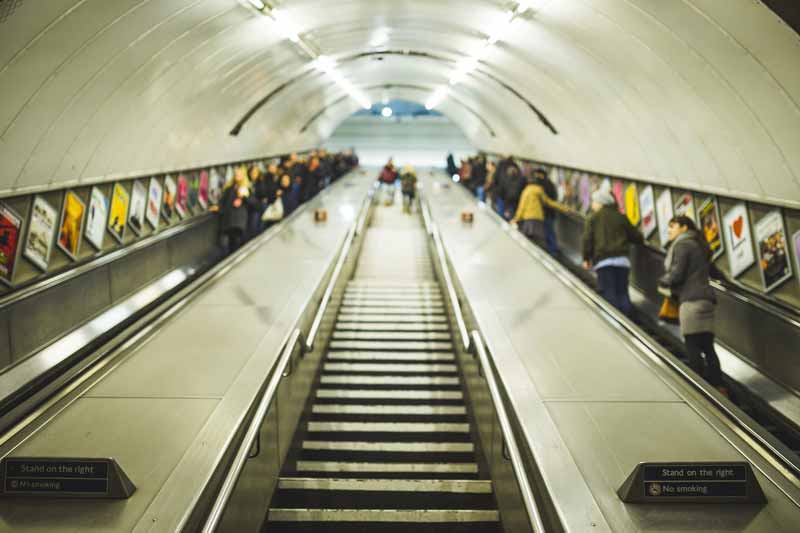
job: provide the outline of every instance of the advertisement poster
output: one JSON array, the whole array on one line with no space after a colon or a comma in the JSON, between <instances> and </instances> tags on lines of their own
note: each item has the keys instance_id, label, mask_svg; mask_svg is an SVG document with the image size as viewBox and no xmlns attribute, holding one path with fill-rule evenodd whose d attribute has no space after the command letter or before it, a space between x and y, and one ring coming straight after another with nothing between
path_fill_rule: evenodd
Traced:
<instances>
[{"instance_id":1,"label":"advertisement poster","mask_svg":"<svg viewBox=\"0 0 800 533\"><path fill-rule=\"evenodd\" d=\"M754 229L758 252L760 269L764 290L768 292L775 288L792 276L791 262L787 245L786 233L783 222L783 218L780 210L777 209L769 213L755 224Z\"/></svg>"},{"instance_id":2,"label":"advertisement poster","mask_svg":"<svg viewBox=\"0 0 800 533\"><path fill-rule=\"evenodd\" d=\"M189 214L195 213L199 205L199 176L197 172L193 172L186 175L188 186L188 200L187 205ZM179 189L180 191L180 184Z\"/></svg>"},{"instance_id":3,"label":"advertisement poster","mask_svg":"<svg viewBox=\"0 0 800 533\"><path fill-rule=\"evenodd\" d=\"M639 196L640 210L642 225L642 231L645 239L649 238L657 228L657 225L655 209L654 192L652 186L647 185L642 191Z\"/></svg>"},{"instance_id":4,"label":"advertisement poster","mask_svg":"<svg viewBox=\"0 0 800 533\"><path fill-rule=\"evenodd\" d=\"M199 179L198 202L201 208L204 210L208 209L209 201L209 173L206 169L200 172Z\"/></svg>"},{"instance_id":5,"label":"advertisement poster","mask_svg":"<svg viewBox=\"0 0 800 533\"><path fill-rule=\"evenodd\" d=\"M579 185L579 192L581 207L581 212L588 213L591 207L591 196L592 192L591 187L591 183L587 174L583 174L580 180Z\"/></svg>"},{"instance_id":6,"label":"advertisement poster","mask_svg":"<svg viewBox=\"0 0 800 533\"><path fill-rule=\"evenodd\" d=\"M163 189L157 178L153 177L150 181L149 185L147 206L146 213L146 220L154 230L158 229L159 221L159 217L162 201L162 195Z\"/></svg>"},{"instance_id":7,"label":"advertisement poster","mask_svg":"<svg viewBox=\"0 0 800 533\"><path fill-rule=\"evenodd\" d=\"M130 201L128 193L121 184L117 183L113 187L108 226L109 232L120 242L122 242L126 228L128 211Z\"/></svg>"},{"instance_id":8,"label":"advertisement poster","mask_svg":"<svg viewBox=\"0 0 800 533\"><path fill-rule=\"evenodd\" d=\"M139 181L135 181L133 185L130 203L128 224L136 235L140 235L143 229L147 200L147 192L144 185Z\"/></svg>"},{"instance_id":9,"label":"advertisement poster","mask_svg":"<svg viewBox=\"0 0 800 533\"><path fill-rule=\"evenodd\" d=\"M219 173L217 169L212 169L210 175L208 195L210 205L215 206L220 204L223 182L223 176Z\"/></svg>"},{"instance_id":10,"label":"advertisement poster","mask_svg":"<svg viewBox=\"0 0 800 533\"><path fill-rule=\"evenodd\" d=\"M672 219L673 214L671 194L669 189L665 189L659 196L656 202L657 222L659 233L659 241L662 247L665 247L669 241L668 234L668 223Z\"/></svg>"},{"instance_id":11,"label":"advertisement poster","mask_svg":"<svg viewBox=\"0 0 800 533\"><path fill-rule=\"evenodd\" d=\"M637 188L635 184L630 184L625 191L625 214L633 226L638 226L641 219Z\"/></svg>"},{"instance_id":12,"label":"advertisement poster","mask_svg":"<svg viewBox=\"0 0 800 533\"><path fill-rule=\"evenodd\" d=\"M679 198L674 207L674 216L686 216L696 222L697 220L695 212L693 197L691 193L684 193Z\"/></svg>"},{"instance_id":13,"label":"advertisement poster","mask_svg":"<svg viewBox=\"0 0 800 533\"><path fill-rule=\"evenodd\" d=\"M725 239L725 245L728 251L728 257L731 274L735 279L755 262L747 210L745 203L739 203L730 209L723 217L723 228Z\"/></svg>"},{"instance_id":14,"label":"advertisement poster","mask_svg":"<svg viewBox=\"0 0 800 533\"><path fill-rule=\"evenodd\" d=\"M185 218L188 214L188 183L186 177L183 175L179 175L177 183L177 191L175 199L175 209L181 219Z\"/></svg>"},{"instance_id":15,"label":"advertisement poster","mask_svg":"<svg viewBox=\"0 0 800 533\"><path fill-rule=\"evenodd\" d=\"M0 204L0 279L9 285L13 277L14 269L19 245L22 222L22 218L5 205Z\"/></svg>"},{"instance_id":16,"label":"advertisement poster","mask_svg":"<svg viewBox=\"0 0 800 533\"><path fill-rule=\"evenodd\" d=\"M58 215L56 209L40 196L36 196L33 202L26 243L24 249L24 256L43 271L47 270L52 249Z\"/></svg>"},{"instance_id":17,"label":"advertisement poster","mask_svg":"<svg viewBox=\"0 0 800 533\"><path fill-rule=\"evenodd\" d=\"M612 187L611 191L613 195L617 202L620 213L625 214L625 209L624 188L623 184L621 180L615 180Z\"/></svg>"},{"instance_id":18,"label":"advertisement poster","mask_svg":"<svg viewBox=\"0 0 800 533\"><path fill-rule=\"evenodd\" d=\"M716 259L723 253L724 249L719 221L719 215L717 203L714 198L709 198L701 204L698 212L699 218L699 226L705 237L712 252L712 259Z\"/></svg>"},{"instance_id":19,"label":"advertisement poster","mask_svg":"<svg viewBox=\"0 0 800 533\"><path fill-rule=\"evenodd\" d=\"M161 213L167 222L170 223L176 208L176 194L177 188L175 180L171 176L167 176L164 183L163 202Z\"/></svg>"},{"instance_id":20,"label":"advertisement poster","mask_svg":"<svg viewBox=\"0 0 800 533\"><path fill-rule=\"evenodd\" d=\"M797 267L798 274L800 274L800 231L797 231L793 236L793 245L794 251Z\"/></svg>"},{"instance_id":21,"label":"advertisement poster","mask_svg":"<svg viewBox=\"0 0 800 533\"><path fill-rule=\"evenodd\" d=\"M66 253L71 259L76 260L79 252L85 219L86 210L84 202L72 191L68 191L65 196L61 219L59 237L57 243L60 249Z\"/></svg>"},{"instance_id":22,"label":"advertisement poster","mask_svg":"<svg viewBox=\"0 0 800 533\"><path fill-rule=\"evenodd\" d=\"M99 251L102 247L103 238L108 212L108 207L106 198L99 188L93 187L91 193L86 225L86 239Z\"/></svg>"}]
</instances>

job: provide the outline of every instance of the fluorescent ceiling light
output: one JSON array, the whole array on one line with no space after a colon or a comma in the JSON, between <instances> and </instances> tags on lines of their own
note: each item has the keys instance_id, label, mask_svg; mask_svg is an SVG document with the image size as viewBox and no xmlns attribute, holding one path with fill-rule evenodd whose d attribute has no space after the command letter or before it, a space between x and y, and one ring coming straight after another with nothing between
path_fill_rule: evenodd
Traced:
<instances>
[{"instance_id":1,"label":"fluorescent ceiling light","mask_svg":"<svg viewBox=\"0 0 800 533\"><path fill-rule=\"evenodd\" d=\"M381 112L382 116L388 118L392 116L393 115L393 111L391 107L386 106L385 108L384 106Z\"/></svg>"},{"instance_id":2,"label":"fluorescent ceiling light","mask_svg":"<svg viewBox=\"0 0 800 533\"><path fill-rule=\"evenodd\" d=\"M255 8L259 10L263 10L266 7L262 0L250 0L249 1Z\"/></svg>"},{"instance_id":3,"label":"fluorescent ceiling light","mask_svg":"<svg viewBox=\"0 0 800 533\"><path fill-rule=\"evenodd\" d=\"M438 106L450 93L450 88L446 86L442 86L437 89L426 103L424 107L428 110L431 110Z\"/></svg>"},{"instance_id":4,"label":"fluorescent ceiling light","mask_svg":"<svg viewBox=\"0 0 800 533\"><path fill-rule=\"evenodd\" d=\"M336 68L336 62L331 58L327 56L321 55L313 63L313 67L318 70L325 73L332 78L334 82L352 98L358 102L364 109L371 109L372 103L368 97L354 86L347 79L346 80Z\"/></svg>"},{"instance_id":5,"label":"fluorescent ceiling light","mask_svg":"<svg viewBox=\"0 0 800 533\"><path fill-rule=\"evenodd\" d=\"M278 30L282 33L284 37L295 43L300 42L299 32L294 25L282 12L275 9L271 9L270 13L277 26Z\"/></svg>"}]
</instances>

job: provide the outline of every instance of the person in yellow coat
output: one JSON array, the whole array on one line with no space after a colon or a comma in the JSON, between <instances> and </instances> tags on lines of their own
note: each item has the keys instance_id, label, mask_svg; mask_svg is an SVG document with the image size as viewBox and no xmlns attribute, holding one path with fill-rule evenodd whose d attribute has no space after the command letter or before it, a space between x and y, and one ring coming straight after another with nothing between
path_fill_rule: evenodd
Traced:
<instances>
[{"instance_id":1,"label":"person in yellow coat","mask_svg":"<svg viewBox=\"0 0 800 533\"><path fill-rule=\"evenodd\" d=\"M542 247L546 246L544 219L545 219L545 206L555 209L564 213L572 212L568 207L548 197L543 187L538 183L534 177L529 177L521 195L516 213L511 222L518 225L521 232L527 237Z\"/></svg>"}]
</instances>

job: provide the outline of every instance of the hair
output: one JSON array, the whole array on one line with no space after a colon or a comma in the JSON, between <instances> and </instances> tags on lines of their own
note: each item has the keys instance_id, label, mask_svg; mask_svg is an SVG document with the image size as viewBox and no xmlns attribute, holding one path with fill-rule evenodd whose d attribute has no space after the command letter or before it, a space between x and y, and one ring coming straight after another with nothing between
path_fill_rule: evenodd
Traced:
<instances>
[{"instance_id":1,"label":"hair","mask_svg":"<svg viewBox=\"0 0 800 533\"><path fill-rule=\"evenodd\" d=\"M542 168L535 168L533 172L533 176L541 176L542 178L546 178L546 173L544 169Z\"/></svg>"},{"instance_id":2,"label":"hair","mask_svg":"<svg viewBox=\"0 0 800 533\"><path fill-rule=\"evenodd\" d=\"M676 224L682 227L686 227L688 231L692 231L692 238L700 247L704 252L707 259L710 260L713 254L707 241L702 233L698 231L696 224L692 219L684 215L674 216L669 221L668 225Z\"/></svg>"}]
</instances>

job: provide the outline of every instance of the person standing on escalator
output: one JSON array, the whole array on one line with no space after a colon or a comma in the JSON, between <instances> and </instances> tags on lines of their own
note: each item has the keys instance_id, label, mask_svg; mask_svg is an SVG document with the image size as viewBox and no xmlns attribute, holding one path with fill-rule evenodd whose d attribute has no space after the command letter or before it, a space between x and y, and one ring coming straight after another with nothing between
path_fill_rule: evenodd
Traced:
<instances>
[{"instance_id":1,"label":"person standing on escalator","mask_svg":"<svg viewBox=\"0 0 800 533\"><path fill-rule=\"evenodd\" d=\"M675 216L668 223L668 234L670 245L665 261L665 274L658 280L659 290L678 302L680 331L684 338L690 367L712 385L727 395L727 391L723 385L721 368L714 346L714 330L716 299L713 288L709 285L710 275L719 273L711 261L712 253L706 239L697 229L693 220L685 216Z\"/></svg>"}]
</instances>

